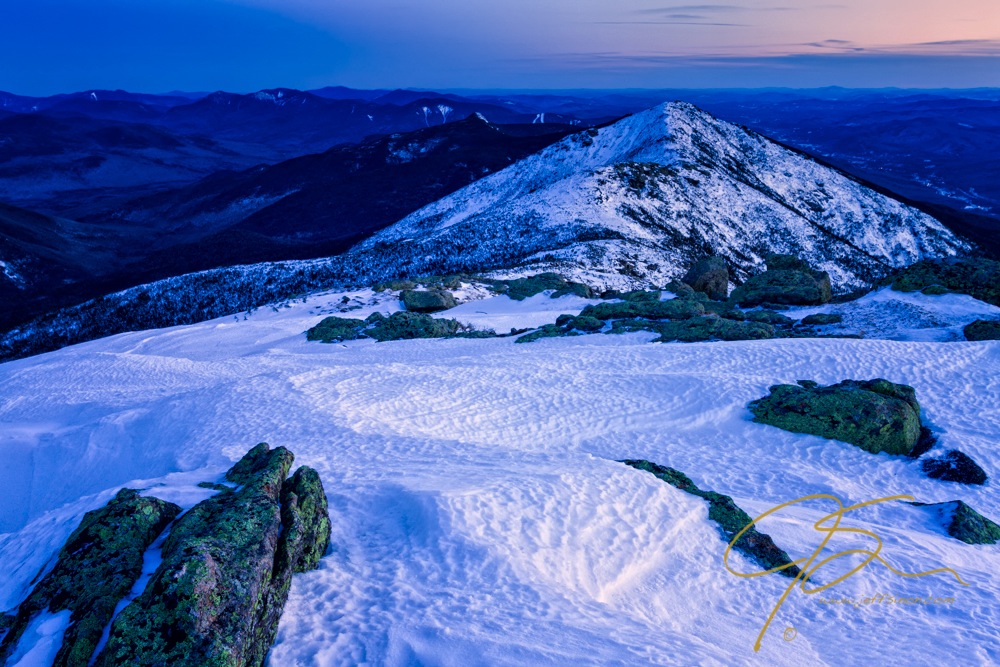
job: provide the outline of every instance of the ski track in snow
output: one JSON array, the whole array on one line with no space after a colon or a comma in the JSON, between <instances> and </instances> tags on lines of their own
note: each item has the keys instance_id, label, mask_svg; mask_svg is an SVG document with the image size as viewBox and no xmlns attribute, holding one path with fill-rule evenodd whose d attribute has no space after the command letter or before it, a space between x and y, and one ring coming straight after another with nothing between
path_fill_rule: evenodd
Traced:
<instances>
[{"instance_id":1,"label":"ski track in snow","mask_svg":"<svg viewBox=\"0 0 1000 667\"><path fill-rule=\"evenodd\" d=\"M695 344L649 344L650 334L594 335L515 345L512 339L307 343L302 332L320 320L315 302L251 316L113 337L0 366L0 448L0 531L0 610L16 606L86 511L103 505L124 484L189 507L210 494L194 484L215 479L257 441L286 446L321 474L330 501L333 545L317 571L295 577L269 665L591 665L682 664L839 665L892 656L893 664L951 661L980 666L999 661L998 547L966 545L948 537L929 511L899 503L872 508L844 522L874 530L885 541L883 556L903 572L952 566L972 586L963 589L945 575L904 581L875 564L832 590L831 596L955 596L955 606L847 608L796 593L781 608L757 655L752 642L789 580L773 575L745 581L724 571L723 542L702 501L615 460L641 457L682 470L703 488L731 495L751 515L806 494L830 493L850 503L904 493L928 503L962 499L995 521L1000 515L994 480L980 489L930 480L908 459L871 455L852 446L751 423L745 405L779 382L881 377L913 385L942 449L956 447L973 457L995 478L1000 470L1000 343L948 343L829 339ZM579 312L586 300L539 296L518 304L503 296L463 305L450 313L499 329L553 321L560 312ZM807 503L761 526L793 557L808 555L820 540L808 525L835 508ZM372 302L347 316L398 309L396 302ZM730 564L748 573L757 568L738 554ZM781 639L787 626L799 632L792 643Z\"/></svg>"}]
</instances>

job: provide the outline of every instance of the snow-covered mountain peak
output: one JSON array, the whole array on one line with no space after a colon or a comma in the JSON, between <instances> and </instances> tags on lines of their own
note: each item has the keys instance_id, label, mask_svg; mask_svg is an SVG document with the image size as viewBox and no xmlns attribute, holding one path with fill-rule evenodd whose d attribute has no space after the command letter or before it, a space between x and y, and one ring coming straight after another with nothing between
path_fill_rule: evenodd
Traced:
<instances>
[{"instance_id":1,"label":"snow-covered mountain peak","mask_svg":"<svg viewBox=\"0 0 1000 667\"><path fill-rule=\"evenodd\" d=\"M721 121L687 102L669 102L625 118L609 126L580 132L410 215L357 247L352 253L366 255L365 264L380 263L382 255L411 274L504 267L525 262L541 268L608 275L611 281L660 282L678 277L695 258L710 252L727 258L739 279L763 267L763 257L772 252L793 253L830 272L836 288L842 291L862 286L890 270L928 257L947 256L968 249L968 245L928 215L874 191L850 177L742 127Z\"/></svg>"}]
</instances>

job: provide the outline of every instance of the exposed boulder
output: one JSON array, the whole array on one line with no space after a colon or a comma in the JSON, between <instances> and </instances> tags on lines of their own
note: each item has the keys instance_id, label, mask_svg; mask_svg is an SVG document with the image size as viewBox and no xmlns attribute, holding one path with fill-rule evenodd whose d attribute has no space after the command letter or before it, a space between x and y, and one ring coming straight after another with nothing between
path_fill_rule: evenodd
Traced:
<instances>
[{"instance_id":1,"label":"exposed boulder","mask_svg":"<svg viewBox=\"0 0 1000 667\"><path fill-rule=\"evenodd\" d=\"M724 539L728 544L742 530L752 523L753 519L744 511L736 505L731 497L711 491L705 491L698 488L691 479L678 470L660 465L644 460L626 460L621 463L651 473L658 478L685 492L705 499L709 504L709 519L717 523ZM794 565L786 552L777 547L772 538L753 527L744 533L734 545L735 550L745 555L766 570L780 567L779 574L793 578L797 577L800 573L798 566Z\"/></svg>"},{"instance_id":2,"label":"exposed boulder","mask_svg":"<svg viewBox=\"0 0 1000 667\"><path fill-rule=\"evenodd\" d=\"M950 536L969 544L985 545L996 544L1000 541L1000 526L970 507L962 501L949 501L949 502L930 504L915 502L910 504L917 506L926 507L943 513L946 522L945 529Z\"/></svg>"},{"instance_id":3,"label":"exposed boulder","mask_svg":"<svg viewBox=\"0 0 1000 667\"><path fill-rule=\"evenodd\" d=\"M929 459L922 461L922 469L929 477L946 481L974 485L981 485L987 483L988 477L986 473L972 458L957 450L948 450L941 458Z\"/></svg>"},{"instance_id":4,"label":"exposed boulder","mask_svg":"<svg viewBox=\"0 0 1000 667\"><path fill-rule=\"evenodd\" d=\"M694 300L681 298L664 301L629 301L617 303L602 303L586 306L580 315L601 320L643 318L653 320L681 320L704 315L705 309L701 302Z\"/></svg>"},{"instance_id":5,"label":"exposed boulder","mask_svg":"<svg viewBox=\"0 0 1000 667\"><path fill-rule=\"evenodd\" d=\"M418 313L433 313L456 307L457 303L454 297L450 292L442 290L403 290L401 294L401 299L407 311Z\"/></svg>"},{"instance_id":6,"label":"exposed boulder","mask_svg":"<svg viewBox=\"0 0 1000 667\"><path fill-rule=\"evenodd\" d=\"M981 258L953 258L922 261L905 268L897 275L892 283L892 289L905 292L922 291L934 287L937 294L943 289L968 295L996 306L1000 306L1000 261Z\"/></svg>"},{"instance_id":7,"label":"exposed boulder","mask_svg":"<svg viewBox=\"0 0 1000 667\"><path fill-rule=\"evenodd\" d=\"M749 307L765 304L810 305L819 305L829 302L833 296L829 273L814 270L805 262L791 255L770 255L766 258L767 270L763 273L751 277L742 285L736 288L730 296L733 301L744 307Z\"/></svg>"},{"instance_id":8,"label":"exposed boulder","mask_svg":"<svg viewBox=\"0 0 1000 667\"><path fill-rule=\"evenodd\" d=\"M729 274L727 264L723 258L715 256L716 257L708 257L698 260L689 270L682 280L686 284L690 285L695 291L704 293L714 300L725 300L728 296Z\"/></svg>"},{"instance_id":9,"label":"exposed boulder","mask_svg":"<svg viewBox=\"0 0 1000 667\"><path fill-rule=\"evenodd\" d=\"M763 310L753 310L745 312L745 318L749 321L758 322L768 324L775 326L788 326L793 324L794 320L780 313L770 310L765 309Z\"/></svg>"},{"instance_id":10,"label":"exposed boulder","mask_svg":"<svg viewBox=\"0 0 1000 667\"><path fill-rule=\"evenodd\" d=\"M831 314L819 313L804 317L800 322L800 324L808 326L823 326L841 323L843 320L843 316L839 314Z\"/></svg>"},{"instance_id":11,"label":"exposed boulder","mask_svg":"<svg viewBox=\"0 0 1000 667\"><path fill-rule=\"evenodd\" d=\"M126 664L149 665L241 667L262 665L277 632L277 623L285 603L291 574L313 568L329 542L329 522L324 491L314 471L301 467L293 478L286 480L294 456L281 446L272 450L260 443L229 471L226 477L239 488L204 500L178 519L162 548L162 562L141 595L122 610L112 625L108 642L95 663L100 667L109 667Z\"/></svg>"},{"instance_id":12,"label":"exposed boulder","mask_svg":"<svg viewBox=\"0 0 1000 667\"><path fill-rule=\"evenodd\" d=\"M963 332L967 340L972 341L1000 340L1000 320L976 320L965 327Z\"/></svg>"},{"instance_id":13,"label":"exposed boulder","mask_svg":"<svg viewBox=\"0 0 1000 667\"><path fill-rule=\"evenodd\" d=\"M913 387L895 384L883 379L866 381L848 380L834 385L823 387L810 382L804 385L775 385L770 388L770 394L749 404L755 422L776 426L788 431L844 441L872 453L884 452L896 455L908 455L917 444L921 433L920 410Z\"/></svg>"},{"instance_id":14,"label":"exposed boulder","mask_svg":"<svg viewBox=\"0 0 1000 667\"><path fill-rule=\"evenodd\" d=\"M153 498L139 496L136 490L122 489L106 506L85 514L80 525L70 536L61 550L56 565L36 586L9 621L9 630L0 644L0 663L5 661L32 620L39 613L69 610L72 616L52 665L62 667L86 667L119 601L127 595L142 573L143 555L163 530L182 510L177 505Z\"/></svg>"},{"instance_id":15,"label":"exposed boulder","mask_svg":"<svg viewBox=\"0 0 1000 667\"><path fill-rule=\"evenodd\" d=\"M678 321L664 322L653 322L645 320L624 320L613 322L612 333L623 333L637 331L649 331L660 334L654 342L701 342L717 340L727 341L758 340L775 338L775 330L771 325L755 322L743 322L726 319L713 315L696 317Z\"/></svg>"},{"instance_id":16,"label":"exposed boulder","mask_svg":"<svg viewBox=\"0 0 1000 667\"><path fill-rule=\"evenodd\" d=\"M306 332L307 340L329 343L366 338L371 338L380 342L426 338L487 338L497 336L492 330L484 331L470 330L454 319L433 318L428 314L399 311L387 317L379 313L374 313L364 320L335 317L328 317Z\"/></svg>"},{"instance_id":17,"label":"exposed boulder","mask_svg":"<svg viewBox=\"0 0 1000 667\"><path fill-rule=\"evenodd\" d=\"M495 291L505 294L514 300L520 301L546 291L553 291L550 297L555 298L571 294L587 298L593 296L592 290L586 285L569 281L554 273L548 272L516 279L489 281Z\"/></svg>"}]
</instances>

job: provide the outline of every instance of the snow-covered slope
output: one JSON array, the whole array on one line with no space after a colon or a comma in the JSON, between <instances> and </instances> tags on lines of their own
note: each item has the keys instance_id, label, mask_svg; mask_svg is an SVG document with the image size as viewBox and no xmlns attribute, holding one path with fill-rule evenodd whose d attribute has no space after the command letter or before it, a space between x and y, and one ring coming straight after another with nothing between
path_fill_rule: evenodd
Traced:
<instances>
[{"instance_id":1,"label":"snow-covered slope","mask_svg":"<svg viewBox=\"0 0 1000 667\"><path fill-rule=\"evenodd\" d=\"M936 518L924 509L897 502L846 517L844 525L872 530L885 541L881 556L905 572L952 566L971 586L965 589L945 575L906 580L875 564L831 590L830 596L955 597L955 604L861 607L819 604L819 595L792 594L755 655L754 637L789 581L775 575L745 581L727 573L722 564L723 543L703 501L614 461L638 456L683 470L700 486L728 494L751 515L809 493L829 493L854 503L904 492L928 503L962 499L992 519L1000 517L995 481L1000 469L1000 343L922 343L873 340L787 340L737 343L649 344L647 334L580 336L519 345L511 339L309 343L301 333L343 302L340 293L282 309L153 332L125 334L0 366L0 573L0 611L16 604L86 511L101 505L123 484L189 507L207 495L196 483L215 479L256 441L287 446L323 476L334 525L333 543L319 570L296 577L269 663L273 667L327 665L839 665L864 663L986 665L1000 662L999 548L966 545L947 536ZM877 376L913 385L940 444L972 455L994 477L986 487L969 487L927 479L916 462L750 422L746 405L774 383L810 379L824 383ZM500 326L539 322L582 306L574 296L555 302L495 298L479 302L472 314ZM765 528L784 549L797 556L810 554L820 539L811 524L833 508L821 504L798 507ZM352 317L399 306L362 291L347 295ZM53 649L53 617L31 635L40 656ZM754 566L737 554L731 563L746 572ZM830 545L838 550L856 544L840 536Z\"/></svg>"},{"instance_id":2,"label":"snow-covered slope","mask_svg":"<svg viewBox=\"0 0 1000 667\"><path fill-rule=\"evenodd\" d=\"M708 251L728 258L740 276L762 265L762 257L769 252L793 253L830 272L836 289L856 288L887 271L929 257L953 254L968 247L935 219L870 189L845 174L823 166L746 129L719 120L689 104L676 101L630 116L608 127L577 134L414 213L362 244L354 253L380 252L419 272L423 266L454 263L495 267L530 257L546 265L563 260L587 272L621 273L658 282L679 276L694 259Z\"/></svg>"}]
</instances>

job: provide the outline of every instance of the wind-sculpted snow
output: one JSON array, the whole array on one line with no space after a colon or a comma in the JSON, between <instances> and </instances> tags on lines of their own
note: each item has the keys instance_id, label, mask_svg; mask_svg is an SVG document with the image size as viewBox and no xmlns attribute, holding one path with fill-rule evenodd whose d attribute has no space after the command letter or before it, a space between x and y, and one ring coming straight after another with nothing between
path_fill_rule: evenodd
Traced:
<instances>
[{"instance_id":1,"label":"wind-sculpted snow","mask_svg":"<svg viewBox=\"0 0 1000 667\"><path fill-rule=\"evenodd\" d=\"M969 247L931 217L863 186L857 181L741 127L722 122L686 103L671 103L632 116L608 127L574 135L512 166L416 212L362 244L361 251L409 245L411 257L446 259L456 246L485 265L510 253L512 247L539 258L545 255L587 269L600 268L609 273L621 272L623 264L637 276L655 281L679 277L693 260L709 251L729 259L740 278L761 267L764 255L773 252L796 254L831 274L836 289L849 290L866 284L887 271L929 257L952 255Z\"/></svg>"},{"instance_id":2,"label":"wind-sculpted snow","mask_svg":"<svg viewBox=\"0 0 1000 667\"><path fill-rule=\"evenodd\" d=\"M701 487L728 495L752 516L809 493L829 493L852 503L906 493L927 504L961 500L995 521L1000 515L1000 499L991 485L972 487L928 479L917 462L753 423L745 406L773 384L809 378L822 384L876 376L915 387L925 421L940 439L939 448L965 451L995 477L1000 467L1000 343L937 343L834 339L651 345L647 334L581 336L517 345L511 339L309 343L302 334L342 302L340 293L282 309L154 332L124 334L0 366L0 531L0 610L12 608L86 512L102 505L124 484L188 508L207 496L195 483L219 478L254 440L295 447L297 460L322 475L334 523L331 549L318 568L294 581L269 665L789 665L842 665L884 660L902 664L990 665L999 662L1000 551L952 539L933 512L896 501L845 516L844 525L872 530L885 542L881 555L903 572L952 567L970 587L943 576L905 580L874 564L829 591L830 596L860 599L874 594L955 597L954 604L861 607L825 604L796 590L782 607L758 654L751 649L763 622L789 581L776 575L744 580L725 572L724 545L703 501L615 461L642 458L682 470ZM760 527L794 558L810 555L822 538L811 525L834 507L805 504L790 508ZM516 303L504 296L484 301L470 314L515 326L559 313L539 296ZM370 292L348 294L352 318L400 307L396 301L375 302ZM744 573L758 568L737 553L728 562ZM837 549L871 545L838 537ZM582 306L578 297L564 297L567 311ZM797 639L784 641L785 628L795 628Z\"/></svg>"}]
</instances>

